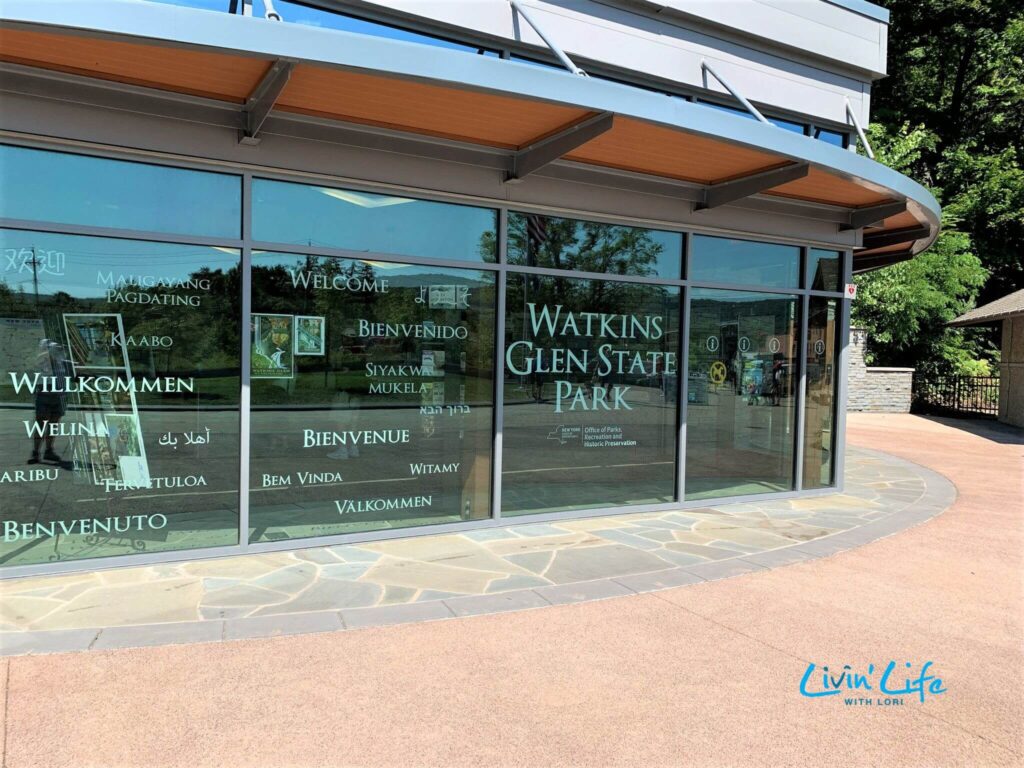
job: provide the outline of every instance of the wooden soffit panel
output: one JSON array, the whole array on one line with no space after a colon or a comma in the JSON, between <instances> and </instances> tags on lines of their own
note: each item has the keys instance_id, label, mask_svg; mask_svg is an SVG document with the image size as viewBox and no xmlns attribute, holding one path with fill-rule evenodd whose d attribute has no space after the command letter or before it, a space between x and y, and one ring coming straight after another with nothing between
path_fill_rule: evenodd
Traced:
<instances>
[{"instance_id":1,"label":"wooden soffit panel","mask_svg":"<svg viewBox=\"0 0 1024 768\"><path fill-rule=\"evenodd\" d=\"M315 115L511 149L517 148L590 115L587 110L412 81L303 65L298 65L276 105L284 111Z\"/></svg>"},{"instance_id":2,"label":"wooden soffit panel","mask_svg":"<svg viewBox=\"0 0 1024 768\"><path fill-rule=\"evenodd\" d=\"M806 177L774 188L768 194L779 196L856 208L881 204L892 201L891 197L836 175L831 174L813 167Z\"/></svg>"},{"instance_id":3,"label":"wooden soffit panel","mask_svg":"<svg viewBox=\"0 0 1024 768\"><path fill-rule=\"evenodd\" d=\"M919 223L916 217L908 211L898 215L887 218L876 227L870 228L872 232L883 230L896 229L902 229L917 226Z\"/></svg>"},{"instance_id":4,"label":"wooden soffit panel","mask_svg":"<svg viewBox=\"0 0 1024 768\"><path fill-rule=\"evenodd\" d=\"M57 35L24 30L4 29L0 31L0 60L13 63L233 102L244 102L269 67L269 62L262 59L179 48L131 43L73 35Z\"/></svg>"},{"instance_id":5,"label":"wooden soffit panel","mask_svg":"<svg viewBox=\"0 0 1024 768\"><path fill-rule=\"evenodd\" d=\"M275 105L278 110L382 127L510 150L520 149L594 114L586 108L420 80L299 62ZM243 104L272 64L271 60L223 51L212 52L186 47L12 28L0 30L0 60ZM707 135L620 115L610 130L566 154L568 160L701 184L719 183L791 164L789 157ZM770 195L852 208L877 205L893 199L873 186L813 166L806 177L768 190ZM885 221L885 229L912 226L917 221L908 212Z\"/></svg>"},{"instance_id":6,"label":"wooden soffit panel","mask_svg":"<svg viewBox=\"0 0 1024 768\"><path fill-rule=\"evenodd\" d=\"M736 146L726 142L632 119L617 118L613 130L591 141L569 154L566 159L641 173L667 177L697 183L707 184L726 180L787 164L785 159L769 153Z\"/></svg>"}]
</instances>

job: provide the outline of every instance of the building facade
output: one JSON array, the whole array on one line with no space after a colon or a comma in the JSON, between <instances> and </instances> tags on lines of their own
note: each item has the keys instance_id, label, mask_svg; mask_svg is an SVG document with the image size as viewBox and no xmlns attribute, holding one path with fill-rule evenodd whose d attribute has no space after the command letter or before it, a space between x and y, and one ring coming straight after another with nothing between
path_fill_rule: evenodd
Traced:
<instances>
[{"instance_id":1,"label":"building facade","mask_svg":"<svg viewBox=\"0 0 1024 768\"><path fill-rule=\"evenodd\" d=\"M263 8L210 1L208 10L135 0L73 4L8 0L0 13L0 121L1 355L0 573L4 576L289 548L619 512L659 510L753 497L830 493L841 487L851 274L911 258L938 236L939 206L923 187L872 160L860 127L868 123L871 82L885 73L887 12L860 0L531 2L267 2Z\"/></svg>"}]
</instances>

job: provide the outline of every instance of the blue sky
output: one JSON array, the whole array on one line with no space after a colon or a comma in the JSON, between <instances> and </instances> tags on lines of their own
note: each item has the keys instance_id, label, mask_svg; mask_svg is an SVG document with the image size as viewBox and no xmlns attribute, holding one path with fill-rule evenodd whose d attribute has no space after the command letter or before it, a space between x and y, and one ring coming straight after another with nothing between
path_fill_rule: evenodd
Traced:
<instances>
[{"instance_id":1,"label":"blue sky","mask_svg":"<svg viewBox=\"0 0 1024 768\"><path fill-rule=\"evenodd\" d=\"M322 10L307 7L283 0L274 0L274 7L286 22L348 31L413 42L427 43L432 45L459 50L476 51L473 48L361 20ZM154 2L216 11L227 12L230 0L148 0ZM262 18L265 12L263 0L253 0L253 15Z\"/></svg>"}]
</instances>

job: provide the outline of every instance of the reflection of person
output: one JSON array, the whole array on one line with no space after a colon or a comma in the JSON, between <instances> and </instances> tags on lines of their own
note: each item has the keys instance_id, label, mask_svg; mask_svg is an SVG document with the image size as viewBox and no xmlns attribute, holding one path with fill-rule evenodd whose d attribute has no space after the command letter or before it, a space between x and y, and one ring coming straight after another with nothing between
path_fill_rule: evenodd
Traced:
<instances>
[{"instance_id":1,"label":"reflection of person","mask_svg":"<svg viewBox=\"0 0 1024 768\"><path fill-rule=\"evenodd\" d=\"M33 436L33 448L28 464L35 464L40 462L39 450L44 440L46 446L43 458L47 462L61 463L61 458L54 450L55 430L65 412L65 404L61 393L45 392L40 391L35 394L35 422L38 430ZM39 345L39 350L36 360L36 368L45 376L65 377L67 364L63 349L58 343L43 338Z\"/></svg>"},{"instance_id":2,"label":"reflection of person","mask_svg":"<svg viewBox=\"0 0 1024 768\"><path fill-rule=\"evenodd\" d=\"M779 406L780 402L784 371L784 366L782 356L777 354L774 359L771 377L772 382L771 403L774 406Z\"/></svg>"}]
</instances>

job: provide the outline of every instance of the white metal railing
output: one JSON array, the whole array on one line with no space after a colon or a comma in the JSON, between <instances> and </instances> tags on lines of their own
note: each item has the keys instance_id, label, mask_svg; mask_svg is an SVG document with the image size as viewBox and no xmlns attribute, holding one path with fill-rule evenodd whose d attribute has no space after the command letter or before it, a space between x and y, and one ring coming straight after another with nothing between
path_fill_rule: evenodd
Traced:
<instances>
[{"instance_id":1,"label":"white metal railing","mask_svg":"<svg viewBox=\"0 0 1024 768\"><path fill-rule=\"evenodd\" d=\"M575 75L579 76L586 77L587 73L575 65L565 52L545 33L543 29L528 13L518 0L509 0L511 6L533 29L540 37L566 68Z\"/></svg>"},{"instance_id":2,"label":"white metal railing","mask_svg":"<svg viewBox=\"0 0 1024 768\"><path fill-rule=\"evenodd\" d=\"M715 78L749 113L762 123L771 124L745 97L726 80L709 64L703 58L701 61L702 74L705 81L705 89L707 86L706 79L708 74Z\"/></svg>"},{"instance_id":3,"label":"white metal railing","mask_svg":"<svg viewBox=\"0 0 1024 768\"><path fill-rule=\"evenodd\" d=\"M867 155L871 159L876 158L863 129L856 115L848 98L845 98L845 105L847 118L851 121L856 131L860 141Z\"/></svg>"}]
</instances>

